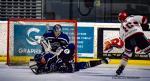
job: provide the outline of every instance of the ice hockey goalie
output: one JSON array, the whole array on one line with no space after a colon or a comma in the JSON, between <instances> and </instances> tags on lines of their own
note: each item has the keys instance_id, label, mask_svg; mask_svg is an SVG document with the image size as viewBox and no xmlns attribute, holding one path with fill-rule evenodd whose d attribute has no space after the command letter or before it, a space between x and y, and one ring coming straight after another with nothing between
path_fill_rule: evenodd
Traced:
<instances>
[{"instance_id":1,"label":"ice hockey goalie","mask_svg":"<svg viewBox=\"0 0 150 81\"><path fill-rule=\"evenodd\" d=\"M44 73L55 72L73 72L75 71L74 58L74 52L75 48L74 44L70 43L69 44L69 40L68 36L61 31L62 29L61 25L60 24L56 24L55 26L54 24L53 30L49 30L45 33L43 35L38 41L38 42L42 47L42 52L41 54L37 54L34 56L34 60L36 64L32 65L30 65L31 70L36 74Z\"/></svg>"}]
</instances>

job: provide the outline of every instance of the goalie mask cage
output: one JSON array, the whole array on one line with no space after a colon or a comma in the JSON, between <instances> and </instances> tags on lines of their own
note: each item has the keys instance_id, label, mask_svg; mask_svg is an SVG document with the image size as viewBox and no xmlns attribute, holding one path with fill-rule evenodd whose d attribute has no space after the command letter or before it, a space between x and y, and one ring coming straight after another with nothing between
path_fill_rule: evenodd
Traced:
<instances>
[{"instance_id":1,"label":"goalie mask cage","mask_svg":"<svg viewBox=\"0 0 150 81\"><path fill-rule=\"evenodd\" d=\"M67 34L70 40L69 43L74 43L75 47L75 51L74 58L75 62L77 62L77 21L75 20L43 20L25 19L9 19L8 22L7 40L7 64L9 65L13 65L28 64L31 58L32 59L35 54L39 54L41 51L41 46L36 43L37 39L43 35L48 29L52 29L52 27L56 24L60 24L62 27L62 31L66 34Z\"/></svg>"}]
</instances>

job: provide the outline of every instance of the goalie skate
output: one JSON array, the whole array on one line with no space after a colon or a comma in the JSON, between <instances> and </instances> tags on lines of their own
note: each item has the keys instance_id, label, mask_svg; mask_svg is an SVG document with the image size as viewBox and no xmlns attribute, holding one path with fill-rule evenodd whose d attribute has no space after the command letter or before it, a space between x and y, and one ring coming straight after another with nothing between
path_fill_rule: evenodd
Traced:
<instances>
[{"instance_id":1,"label":"goalie skate","mask_svg":"<svg viewBox=\"0 0 150 81\"><path fill-rule=\"evenodd\" d=\"M111 61L110 60L109 58L104 58L100 61L103 61L101 62L107 64Z\"/></svg>"}]
</instances>

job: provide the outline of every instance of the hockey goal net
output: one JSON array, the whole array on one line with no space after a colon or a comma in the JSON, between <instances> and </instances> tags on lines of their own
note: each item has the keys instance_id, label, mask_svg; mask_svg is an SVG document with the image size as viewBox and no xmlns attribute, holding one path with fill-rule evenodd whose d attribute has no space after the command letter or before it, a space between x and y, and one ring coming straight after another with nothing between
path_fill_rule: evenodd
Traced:
<instances>
[{"instance_id":1,"label":"hockey goal net","mask_svg":"<svg viewBox=\"0 0 150 81\"><path fill-rule=\"evenodd\" d=\"M41 51L41 46L36 43L36 40L44 34L47 30L47 28L51 28L56 24L60 24L62 27L62 31L66 34L67 34L70 40L69 42L72 43L74 43L76 47L74 57L76 63L77 61L77 22L74 20L39 20L21 19L9 19L8 21L8 25L7 42L7 63L8 65L21 64L28 64L31 58L32 59L35 54L39 54Z\"/></svg>"}]
</instances>

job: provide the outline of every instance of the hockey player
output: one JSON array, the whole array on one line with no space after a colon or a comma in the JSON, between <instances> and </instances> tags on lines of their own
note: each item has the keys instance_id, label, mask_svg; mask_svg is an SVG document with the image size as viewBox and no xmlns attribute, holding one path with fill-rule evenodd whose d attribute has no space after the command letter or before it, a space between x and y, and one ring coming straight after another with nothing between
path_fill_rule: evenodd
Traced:
<instances>
[{"instance_id":1,"label":"hockey player","mask_svg":"<svg viewBox=\"0 0 150 81\"><path fill-rule=\"evenodd\" d=\"M121 62L119 67L116 72L117 75L120 75L123 71L125 67L127 64L129 57L131 57L134 50L136 46L142 50L142 51L146 53L150 52L150 44L145 36L143 32L143 29L148 29L149 27L147 20L147 18L145 16L135 15L128 16L128 13L125 11L121 11L119 14L118 19L121 23L120 32L120 37L125 43L125 47L124 54L122 56Z\"/></svg>"},{"instance_id":2,"label":"hockey player","mask_svg":"<svg viewBox=\"0 0 150 81\"><path fill-rule=\"evenodd\" d=\"M69 39L67 35L62 32L62 28L60 24L56 24L56 26L55 24L52 30L49 30L45 33L44 34L41 40L40 39L40 43L42 46L43 54L38 55L40 54L35 55L34 59L36 59L34 60L38 62L36 63L40 63L38 64L47 68L46 70L49 71L51 70L51 64L54 64L58 67L53 67L53 71L54 69L56 70L60 70L61 65L64 63L66 64L66 67L68 67L68 72L73 72L74 68L74 66L70 64L73 63L74 52L75 48L74 44L70 43L69 44ZM61 69L62 71L63 66Z\"/></svg>"}]
</instances>

